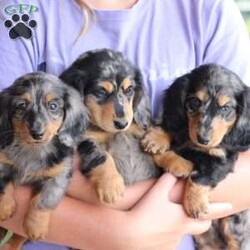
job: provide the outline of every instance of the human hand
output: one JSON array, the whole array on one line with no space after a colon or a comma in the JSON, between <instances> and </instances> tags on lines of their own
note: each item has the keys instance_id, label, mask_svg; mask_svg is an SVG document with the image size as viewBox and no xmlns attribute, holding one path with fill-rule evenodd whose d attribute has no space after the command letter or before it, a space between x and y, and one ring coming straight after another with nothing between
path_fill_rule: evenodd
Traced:
<instances>
[{"instance_id":1,"label":"human hand","mask_svg":"<svg viewBox=\"0 0 250 250\"><path fill-rule=\"evenodd\" d=\"M227 203L216 203L209 205L209 213L207 216L208 220L200 220L189 218L185 213L181 204L174 203L170 199L170 193L178 180L170 174L164 174L136 206L129 212L128 220L132 224L131 229L131 242L130 249L175 249L183 235L188 234L199 234L205 232L210 227L211 223L210 219L219 217L220 216L231 209L231 205Z\"/></svg>"}]
</instances>

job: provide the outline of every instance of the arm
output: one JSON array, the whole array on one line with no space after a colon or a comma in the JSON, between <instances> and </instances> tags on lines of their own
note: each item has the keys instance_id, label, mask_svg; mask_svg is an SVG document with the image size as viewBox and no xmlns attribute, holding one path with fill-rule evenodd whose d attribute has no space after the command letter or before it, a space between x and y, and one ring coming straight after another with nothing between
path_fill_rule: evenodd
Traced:
<instances>
[{"instance_id":1,"label":"arm","mask_svg":"<svg viewBox=\"0 0 250 250\"><path fill-rule=\"evenodd\" d=\"M102 206L97 206L81 202L71 198L65 197L53 214L51 222L50 231L47 241L82 249L141 249L148 248L153 249L157 248L172 249L177 245L181 237L187 233L200 233L207 229L210 225L210 221L197 221L187 217L184 212L181 205L176 204L169 201L168 196L169 192L175 184L177 180L172 176L166 173L157 183L143 199L128 212L115 210ZM16 194L18 205L18 209L13 218L6 222L2 223L3 226L15 231L23 234L22 225L23 216L27 208L30 193L28 189L24 188L17 188ZM152 226L148 227L149 223Z\"/></svg>"}]
</instances>

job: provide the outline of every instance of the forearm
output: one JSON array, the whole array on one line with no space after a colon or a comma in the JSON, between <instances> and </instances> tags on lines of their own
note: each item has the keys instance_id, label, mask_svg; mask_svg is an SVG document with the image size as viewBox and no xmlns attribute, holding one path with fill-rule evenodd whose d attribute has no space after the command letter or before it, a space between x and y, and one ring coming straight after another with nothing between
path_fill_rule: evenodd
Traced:
<instances>
[{"instance_id":1,"label":"forearm","mask_svg":"<svg viewBox=\"0 0 250 250\"><path fill-rule=\"evenodd\" d=\"M44 240L46 241L79 249L83 249L83 247L90 250L94 246L101 250L101 239L105 240L108 236L107 230L111 230L113 235L117 234L115 238L121 242L123 241L122 236L124 234L120 234L118 230L122 224L123 230L126 230L125 222L123 226L123 219L126 214L123 212L110 210L109 208L91 205L65 196L64 198L52 214L50 227L48 237ZM23 226L22 228L23 219L29 203L30 190L26 188L18 188L15 193L17 199L18 209L12 218L4 222L0 222L2 226L11 230L19 234L24 235ZM106 243L102 244L108 244L108 238Z\"/></svg>"}]
</instances>

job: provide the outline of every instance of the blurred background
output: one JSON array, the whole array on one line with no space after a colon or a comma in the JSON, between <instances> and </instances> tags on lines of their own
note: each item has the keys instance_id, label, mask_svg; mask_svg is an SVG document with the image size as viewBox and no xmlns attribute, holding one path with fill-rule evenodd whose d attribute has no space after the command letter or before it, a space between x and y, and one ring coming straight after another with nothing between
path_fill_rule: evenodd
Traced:
<instances>
[{"instance_id":1,"label":"blurred background","mask_svg":"<svg viewBox=\"0 0 250 250\"><path fill-rule=\"evenodd\" d=\"M241 11L246 23L248 29L249 35L250 33L250 0L235 0L235 1L238 5Z\"/></svg>"}]
</instances>

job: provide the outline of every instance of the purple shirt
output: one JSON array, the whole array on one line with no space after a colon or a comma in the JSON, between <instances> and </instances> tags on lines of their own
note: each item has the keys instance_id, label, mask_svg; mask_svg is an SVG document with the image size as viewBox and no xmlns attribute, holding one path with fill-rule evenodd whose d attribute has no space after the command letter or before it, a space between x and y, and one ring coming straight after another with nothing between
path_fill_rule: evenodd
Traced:
<instances>
[{"instance_id":1,"label":"purple shirt","mask_svg":"<svg viewBox=\"0 0 250 250\"><path fill-rule=\"evenodd\" d=\"M214 62L224 65L237 73L246 83L250 85L250 44L245 25L238 9L233 0L139 0L130 10L112 11L95 11L95 19L87 33L78 38L84 23L84 18L81 10L74 0L25 0L21 1L7 0L0 0L0 49L1 53L0 70L0 90L10 85L14 79L27 72L42 70L58 75L67 67L82 53L88 50L105 47L120 51L142 70L146 87L151 97L154 116L159 112L163 90L167 88L175 78L195 67L205 63ZM182 243L180 249L193 249L189 237Z\"/></svg>"}]
</instances>

